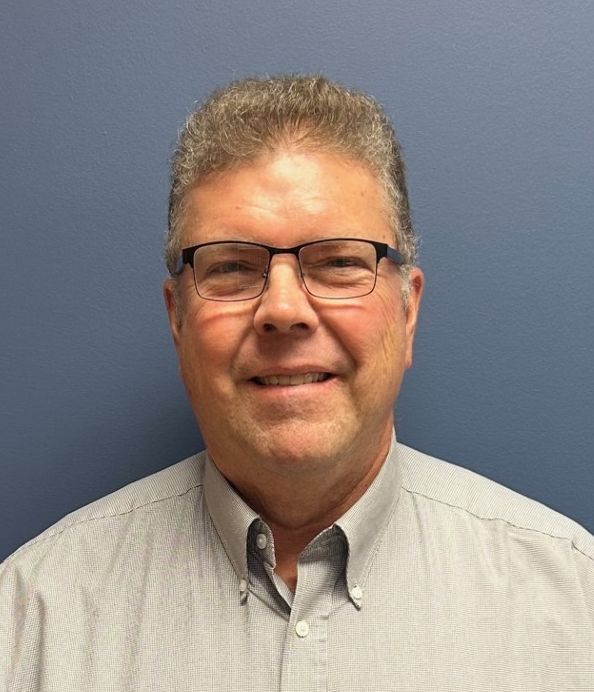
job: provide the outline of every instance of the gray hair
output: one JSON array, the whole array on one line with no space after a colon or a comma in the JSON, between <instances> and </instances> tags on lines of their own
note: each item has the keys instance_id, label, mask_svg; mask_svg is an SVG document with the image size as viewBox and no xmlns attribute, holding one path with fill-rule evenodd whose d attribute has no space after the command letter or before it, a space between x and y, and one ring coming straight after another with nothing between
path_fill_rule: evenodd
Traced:
<instances>
[{"instance_id":1,"label":"gray hair","mask_svg":"<svg viewBox=\"0 0 594 692\"><path fill-rule=\"evenodd\" d=\"M394 234L396 246L406 262L402 270L405 280L416 259L416 240L413 231L401 152L392 127L381 106L368 95L347 89L320 76L299 76L292 75L260 79L251 78L234 82L215 92L189 116L179 134L177 148L172 158L172 182L169 201L168 231L166 240L165 259L170 275L174 274L177 259L181 251L186 194L191 187L215 174L230 170L251 162L260 156L287 147L341 154L367 166L382 186L387 202L389 221Z\"/></svg>"}]
</instances>

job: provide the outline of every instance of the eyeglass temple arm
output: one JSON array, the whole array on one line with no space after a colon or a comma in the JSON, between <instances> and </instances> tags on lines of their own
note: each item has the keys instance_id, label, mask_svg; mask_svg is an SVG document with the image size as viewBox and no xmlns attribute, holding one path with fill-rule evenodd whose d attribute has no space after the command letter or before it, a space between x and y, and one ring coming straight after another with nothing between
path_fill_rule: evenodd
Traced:
<instances>
[{"instance_id":1,"label":"eyeglass temple arm","mask_svg":"<svg viewBox=\"0 0 594 692\"><path fill-rule=\"evenodd\" d=\"M404 258L398 251L387 245L384 247L386 248L384 256L386 257L398 265L402 265L405 264Z\"/></svg>"},{"instance_id":2,"label":"eyeglass temple arm","mask_svg":"<svg viewBox=\"0 0 594 692\"><path fill-rule=\"evenodd\" d=\"M188 264L193 267L193 253L195 249L195 246L189 248L185 248L182 253L177 259L174 271L174 276L179 276L183 270L185 264Z\"/></svg>"}]
</instances>

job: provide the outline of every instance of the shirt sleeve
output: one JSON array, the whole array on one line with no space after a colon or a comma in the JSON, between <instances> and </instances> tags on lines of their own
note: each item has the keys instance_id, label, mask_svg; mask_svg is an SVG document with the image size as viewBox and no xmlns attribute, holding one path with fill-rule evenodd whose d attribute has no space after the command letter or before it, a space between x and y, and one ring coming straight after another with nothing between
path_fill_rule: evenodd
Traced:
<instances>
[{"instance_id":1,"label":"shirt sleeve","mask_svg":"<svg viewBox=\"0 0 594 692\"><path fill-rule=\"evenodd\" d=\"M44 609L35 587L26 576L27 570L20 566L18 556L13 556L0 565L0 690L8 692L33 692L38 689L36 681L42 663Z\"/></svg>"},{"instance_id":2,"label":"shirt sleeve","mask_svg":"<svg viewBox=\"0 0 594 692\"><path fill-rule=\"evenodd\" d=\"M593 559L574 548L576 568L583 588L584 604L590 620L592 624L593 642L594 644L594 561Z\"/></svg>"}]
</instances>

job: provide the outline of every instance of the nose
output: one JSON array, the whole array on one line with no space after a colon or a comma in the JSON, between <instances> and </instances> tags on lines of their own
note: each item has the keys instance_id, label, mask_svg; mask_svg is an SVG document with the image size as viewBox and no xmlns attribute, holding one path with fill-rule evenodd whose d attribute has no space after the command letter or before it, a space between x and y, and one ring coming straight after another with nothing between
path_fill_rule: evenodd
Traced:
<instances>
[{"instance_id":1,"label":"nose","mask_svg":"<svg viewBox=\"0 0 594 692\"><path fill-rule=\"evenodd\" d=\"M258 333L265 333L275 331L282 333L311 331L316 329L319 323L318 315L311 302L311 296L306 290L299 273L299 266L296 257L281 255L273 258L270 264L269 273L265 289L258 301L254 316L254 327Z\"/></svg>"}]
</instances>

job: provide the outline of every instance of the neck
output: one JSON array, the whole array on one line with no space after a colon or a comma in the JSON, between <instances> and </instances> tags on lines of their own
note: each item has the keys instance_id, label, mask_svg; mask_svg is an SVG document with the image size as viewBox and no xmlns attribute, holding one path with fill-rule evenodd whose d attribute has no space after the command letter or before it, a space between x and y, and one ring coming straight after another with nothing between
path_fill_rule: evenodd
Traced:
<instances>
[{"instance_id":1,"label":"neck","mask_svg":"<svg viewBox=\"0 0 594 692\"><path fill-rule=\"evenodd\" d=\"M389 448L389 440L366 466L360 465L355 467L358 472L342 478L320 476L290 477L275 476L264 485L260 478L256 484L233 484L248 505L258 513L271 529L274 539L276 563L275 571L294 592L296 587L298 558L307 545L321 532L330 526L348 511L365 493L381 469Z\"/></svg>"}]
</instances>

